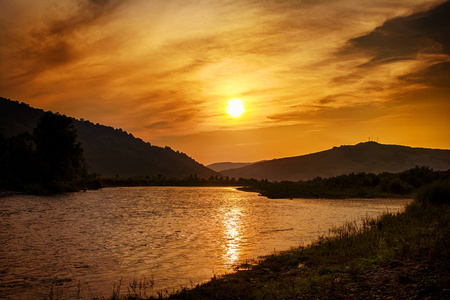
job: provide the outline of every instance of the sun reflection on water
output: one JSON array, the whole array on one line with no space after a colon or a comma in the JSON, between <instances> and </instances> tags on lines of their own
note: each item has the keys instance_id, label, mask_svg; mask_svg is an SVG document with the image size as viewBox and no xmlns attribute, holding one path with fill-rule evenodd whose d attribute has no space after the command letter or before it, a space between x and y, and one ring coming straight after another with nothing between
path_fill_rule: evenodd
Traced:
<instances>
[{"instance_id":1,"label":"sun reflection on water","mask_svg":"<svg viewBox=\"0 0 450 300\"><path fill-rule=\"evenodd\" d=\"M242 241L244 233L244 229L243 222L244 212L238 201L235 199L233 200L227 205L221 209L221 220L223 229L222 234L222 250L223 248L222 257L223 263L225 267L231 271L232 266L238 262L241 255L242 247Z\"/></svg>"}]
</instances>

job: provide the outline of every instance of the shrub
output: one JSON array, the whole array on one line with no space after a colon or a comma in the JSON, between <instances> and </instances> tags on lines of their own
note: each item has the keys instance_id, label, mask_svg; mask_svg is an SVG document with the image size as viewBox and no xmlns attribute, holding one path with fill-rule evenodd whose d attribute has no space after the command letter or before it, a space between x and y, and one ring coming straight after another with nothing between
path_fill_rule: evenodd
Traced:
<instances>
[{"instance_id":1,"label":"shrub","mask_svg":"<svg viewBox=\"0 0 450 300\"><path fill-rule=\"evenodd\" d=\"M439 181L429 185L423 187L417 192L416 197L416 201L422 204L442 205L450 203L450 180L444 181Z\"/></svg>"},{"instance_id":2,"label":"shrub","mask_svg":"<svg viewBox=\"0 0 450 300\"><path fill-rule=\"evenodd\" d=\"M409 189L402 180L398 178L394 178L394 179L390 181L388 188L389 192L396 194L402 194L406 193Z\"/></svg>"}]
</instances>

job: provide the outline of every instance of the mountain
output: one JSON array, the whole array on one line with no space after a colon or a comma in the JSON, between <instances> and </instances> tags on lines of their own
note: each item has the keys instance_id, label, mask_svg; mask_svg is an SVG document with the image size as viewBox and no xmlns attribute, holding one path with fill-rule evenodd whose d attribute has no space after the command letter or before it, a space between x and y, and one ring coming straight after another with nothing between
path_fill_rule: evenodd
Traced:
<instances>
[{"instance_id":1,"label":"mountain","mask_svg":"<svg viewBox=\"0 0 450 300\"><path fill-rule=\"evenodd\" d=\"M355 145L335 147L331 149L311 154L266 161L239 168L221 171L222 175L238 178L245 178L266 179L273 181L280 181L284 180L295 181L312 179L316 177L330 177L345 174L362 172L369 173L394 172L399 172L419 166L428 166L435 170L445 170L450 169L450 150L446 150L419 148L414 148L405 146L380 144L375 142L366 142Z\"/></svg>"},{"instance_id":2,"label":"mountain","mask_svg":"<svg viewBox=\"0 0 450 300\"><path fill-rule=\"evenodd\" d=\"M215 163L207 165L207 167L217 172L221 172L221 171L239 168L247 166L253 164L251 163L242 163L224 162L218 162L220 163Z\"/></svg>"},{"instance_id":3,"label":"mountain","mask_svg":"<svg viewBox=\"0 0 450 300\"><path fill-rule=\"evenodd\" d=\"M120 129L116 129L87 121L72 119L78 133L78 138L84 150L84 155L90 171L105 176L119 176L123 177L144 176L162 176L178 178L182 178L196 174L199 178L221 175L197 162L183 153L175 151L168 147L162 148L147 143ZM0 97L0 132L3 136L10 137L23 132L32 132L44 110L33 108L26 104L13 101Z\"/></svg>"}]
</instances>

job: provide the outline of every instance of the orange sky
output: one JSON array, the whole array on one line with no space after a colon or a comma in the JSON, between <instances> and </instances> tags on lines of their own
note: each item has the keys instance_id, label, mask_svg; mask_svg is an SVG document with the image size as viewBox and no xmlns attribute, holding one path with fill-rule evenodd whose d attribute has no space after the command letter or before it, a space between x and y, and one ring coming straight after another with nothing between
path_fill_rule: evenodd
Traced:
<instances>
[{"instance_id":1,"label":"orange sky","mask_svg":"<svg viewBox=\"0 0 450 300\"><path fill-rule=\"evenodd\" d=\"M172 147L205 164L221 161L245 162L299 155L322 150L343 144L353 144L373 138L385 143L450 149L450 26L448 20L450 2L418 0L365 0L363 6L359 0L300 0L296 1L242 0L215 1L207 0L136 0L132 1L104 0L0 0L0 96L24 102L33 106L123 129L155 145ZM233 118L226 113L227 101L238 97L245 103L246 111L241 117Z\"/></svg>"}]
</instances>

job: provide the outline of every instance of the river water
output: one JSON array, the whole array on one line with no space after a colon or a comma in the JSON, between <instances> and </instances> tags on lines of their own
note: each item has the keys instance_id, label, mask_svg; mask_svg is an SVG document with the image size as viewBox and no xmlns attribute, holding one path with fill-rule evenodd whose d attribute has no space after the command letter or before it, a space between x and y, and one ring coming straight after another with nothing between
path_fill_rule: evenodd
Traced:
<instances>
[{"instance_id":1,"label":"river water","mask_svg":"<svg viewBox=\"0 0 450 300\"><path fill-rule=\"evenodd\" d=\"M305 199L275 200L230 188L204 187L135 187L131 188L111 188L52 197L22 196L0 197L0 299L43 299L53 293L53 298L64 299L89 299L96 296L112 296L113 288L118 285L123 296L134 279L143 283L147 278L146 295L208 281L213 276L233 271L234 266L265 255L310 243L333 227L349 221L378 216L387 211L396 212L403 209L408 200L371 199L347 200L309 200Z\"/></svg>"}]
</instances>

